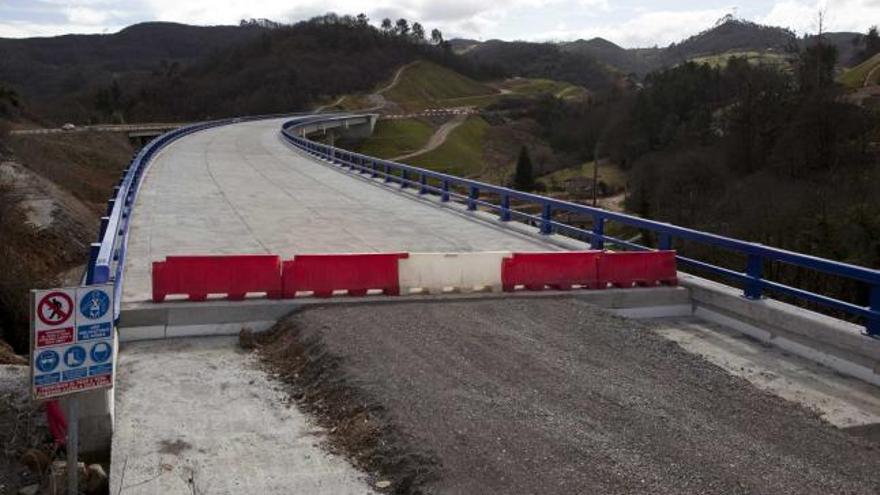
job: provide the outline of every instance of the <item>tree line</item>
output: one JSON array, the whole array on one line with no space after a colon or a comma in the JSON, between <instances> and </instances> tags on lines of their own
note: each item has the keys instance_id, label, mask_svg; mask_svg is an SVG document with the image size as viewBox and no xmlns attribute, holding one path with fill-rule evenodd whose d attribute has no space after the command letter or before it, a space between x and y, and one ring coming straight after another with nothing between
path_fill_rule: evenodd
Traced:
<instances>
[{"instance_id":1,"label":"tree line","mask_svg":"<svg viewBox=\"0 0 880 495\"><path fill-rule=\"evenodd\" d=\"M880 267L880 119L877 106L857 105L833 79L838 50L820 37L798 52L790 71L733 57L723 68L689 62L647 75L641 91L607 91L584 104L572 104L550 97L512 109L538 121L546 140L556 149L572 153L582 160L591 160L595 152L618 163L629 175L627 210L642 216L787 249L876 268ZM768 273L777 280L865 302L866 287L784 266L767 266ZM742 271L745 260L688 243L676 246L690 254Z\"/></svg>"}]
</instances>

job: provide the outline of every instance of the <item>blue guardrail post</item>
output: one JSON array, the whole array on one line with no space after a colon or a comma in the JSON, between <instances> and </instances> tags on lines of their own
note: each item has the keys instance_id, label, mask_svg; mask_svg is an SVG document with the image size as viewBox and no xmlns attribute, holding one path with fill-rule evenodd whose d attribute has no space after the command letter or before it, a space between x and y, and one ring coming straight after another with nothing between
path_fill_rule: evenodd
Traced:
<instances>
[{"instance_id":1,"label":"blue guardrail post","mask_svg":"<svg viewBox=\"0 0 880 495\"><path fill-rule=\"evenodd\" d=\"M549 203L544 203L542 207L542 212L541 216L542 220L540 230L540 234L548 235L552 233L552 209Z\"/></svg>"},{"instance_id":2,"label":"blue guardrail post","mask_svg":"<svg viewBox=\"0 0 880 495\"><path fill-rule=\"evenodd\" d=\"M596 214L593 218L593 235L591 239L591 249L596 250L600 250L604 249L604 226L605 222L604 217Z\"/></svg>"},{"instance_id":3,"label":"blue guardrail post","mask_svg":"<svg viewBox=\"0 0 880 495\"><path fill-rule=\"evenodd\" d=\"M95 283L95 267L101 246L101 242L90 243L89 258L88 263L86 271L86 285L91 285Z\"/></svg>"},{"instance_id":4,"label":"blue guardrail post","mask_svg":"<svg viewBox=\"0 0 880 495\"><path fill-rule=\"evenodd\" d=\"M500 220L504 222L510 221L511 219L510 202L510 198L508 194L504 194L501 196L500 213Z\"/></svg>"},{"instance_id":5,"label":"blue guardrail post","mask_svg":"<svg viewBox=\"0 0 880 495\"><path fill-rule=\"evenodd\" d=\"M744 289L744 296L749 299L756 300L760 299L762 296L762 285L760 282L762 276L763 262L762 258L758 255L754 254L748 254L746 274L749 278Z\"/></svg>"},{"instance_id":6,"label":"blue guardrail post","mask_svg":"<svg viewBox=\"0 0 880 495\"><path fill-rule=\"evenodd\" d=\"M471 186L469 192L467 204L467 209L472 211L476 210L476 204L475 200L479 199L479 188L475 187L476 186Z\"/></svg>"},{"instance_id":7,"label":"blue guardrail post","mask_svg":"<svg viewBox=\"0 0 880 495\"><path fill-rule=\"evenodd\" d=\"M869 309L878 316L870 317L869 318L866 326L867 334L876 338L880 338L880 285L875 285L870 288L869 299Z\"/></svg>"}]
</instances>

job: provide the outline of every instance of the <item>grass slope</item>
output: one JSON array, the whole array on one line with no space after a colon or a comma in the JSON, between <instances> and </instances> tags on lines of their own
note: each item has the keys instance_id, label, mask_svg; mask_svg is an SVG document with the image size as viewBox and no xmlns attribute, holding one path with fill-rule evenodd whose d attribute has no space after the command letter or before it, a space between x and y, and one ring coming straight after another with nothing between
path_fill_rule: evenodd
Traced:
<instances>
[{"instance_id":1,"label":"grass slope","mask_svg":"<svg viewBox=\"0 0 880 495\"><path fill-rule=\"evenodd\" d=\"M434 131L430 125L420 120L414 119L404 119L400 120L380 120L376 125L374 132L371 137L362 144L358 151L365 154L382 158L389 158L416 151L426 144Z\"/></svg>"},{"instance_id":2,"label":"grass slope","mask_svg":"<svg viewBox=\"0 0 880 495\"><path fill-rule=\"evenodd\" d=\"M407 110L418 110L430 107L446 107L479 104L488 97L493 97L497 94L494 89L451 70L433 63L425 61L420 61L408 68L402 73L396 86L384 93L385 98L393 101Z\"/></svg>"},{"instance_id":3,"label":"grass slope","mask_svg":"<svg viewBox=\"0 0 880 495\"><path fill-rule=\"evenodd\" d=\"M508 90L517 95L528 96L550 95L567 100L581 100L589 97L589 92L585 88L566 82L547 79L525 78L515 78L505 81L502 85L503 88Z\"/></svg>"},{"instance_id":4,"label":"grass slope","mask_svg":"<svg viewBox=\"0 0 880 495\"><path fill-rule=\"evenodd\" d=\"M774 66L784 69L791 68L791 58L782 53L766 51L762 52L756 51L730 51L725 53L713 55L693 57L690 61L700 64L706 64L712 67L724 67L732 57L744 58L751 64L756 65L760 64Z\"/></svg>"},{"instance_id":5,"label":"grass slope","mask_svg":"<svg viewBox=\"0 0 880 495\"><path fill-rule=\"evenodd\" d=\"M483 153L483 140L490 125L479 116L471 116L450 134L445 143L431 152L406 160L409 164L433 170L460 176L472 176L478 174L484 166Z\"/></svg>"},{"instance_id":6,"label":"grass slope","mask_svg":"<svg viewBox=\"0 0 880 495\"><path fill-rule=\"evenodd\" d=\"M561 190L565 188L565 181L571 178L579 176L592 178L595 162L591 162L583 163L580 167L567 168L556 171L539 178L538 181L543 183L547 186L549 190ZM604 160L600 165L598 173L598 180L605 183L613 190L623 189L626 184L626 177L625 172L616 165Z\"/></svg>"},{"instance_id":7,"label":"grass slope","mask_svg":"<svg viewBox=\"0 0 880 495\"><path fill-rule=\"evenodd\" d=\"M880 65L880 52L872 57L858 65L846 71L839 77L839 81L846 86L850 88L860 88L864 86L866 78L871 71ZM871 76L871 80L868 85L880 83L880 69L876 69Z\"/></svg>"}]
</instances>

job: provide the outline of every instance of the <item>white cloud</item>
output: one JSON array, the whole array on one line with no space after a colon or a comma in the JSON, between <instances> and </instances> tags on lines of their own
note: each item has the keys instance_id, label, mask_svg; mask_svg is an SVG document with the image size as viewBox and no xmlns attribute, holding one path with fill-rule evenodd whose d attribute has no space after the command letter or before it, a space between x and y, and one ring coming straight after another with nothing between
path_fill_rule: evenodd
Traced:
<instances>
[{"instance_id":1,"label":"white cloud","mask_svg":"<svg viewBox=\"0 0 880 495\"><path fill-rule=\"evenodd\" d=\"M825 31L850 31L865 32L870 25L880 23L880 0L819 0L815 1L803 0L783 0L773 5L769 12L757 21L764 24L777 25L789 28L800 34L817 32L819 27L818 16L820 12L824 13L823 27Z\"/></svg>"},{"instance_id":2,"label":"white cloud","mask_svg":"<svg viewBox=\"0 0 880 495\"><path fill-rule=\"evenodd\" d=\"M117 15L112 11L104 10L100 10L88 7L71 7L66 10L66 16L71 24L96 25L103 24Z\"/></svg>"},{"instance_id":3,"label":"white cloud","mask_svg":"<svg viewBox=\"0 0 880 495\"><path fill-rule=\"evenodd\" d=\"M376 22L387 16L393 19L402 17L420 22L424 25L438 26L447 30L467 35L478 35L495 26L513 10L528 8L539 8L561 3L566 0L510 0L504 3L482 2L471 0L449 0L441 2L434 0L379 0L366 5L362 2L351 0L299 0L294 4L288 0L268 0L257 2L250 0L230 0L221 2L216 0L144 0L158 20L205 24L227 24L234 23L243 18L258 17L288 21L295 21L332 11L339 13L355 14L364 12ZM607 8L607 0L574 0L598 8Z\"/></svg>"},{"instance_id":4,"label":"white cloud","mask_svg":"<svg viewBox=\"0 0 880 495\"><path fill-rule=\"evenodd\" d=\"M715 20L734 10L733 1L757 22L790 27L800 33L816 31L816 13L824 7L827 14L826 29L865 31L869 25L880 21L880 0L719 0L666 2L602 0L509 0L505 2L470 0L376 0L370 3L352 0L37 0L24 6L11 6L0 0L0 36L11 37L54 35L71 32L91 33L113 30L130 23L156 20L205 25L218 24L234 24L244 18L267 18L284 22L293 22L331 11L343 14L366 13L377 24L383 17L416 19L429 29L438 27L449 37L458 36L482 39L497 37L505 39L562 40L600 36L626 47L663 45L680 40L711 26ZM57 13L62 19L43 20L49 13ZM719 6L718 2L731 1L731 7Z\"/></svg>"},{"instance_id":5,"label":"white cloud","mask_svg":"<svg viewBox=\"0 0 880 495\"><path fill-rule=\"evenodd\" d=\"M7 38L49 37L67 33L88 34L93 34L110 33L118 31L125 26L113 25L77 24L70 23L60 24L46 24L16 21L0 21L0 37Z\"/></svg>"},{"instance_id":6,"label":"white cloud","mask_svg":"<svg viewBox=\"0 0 880 495\"><path fill-rule=\"evenodd\" d=\"M587 28L573 29L564 29L533 35L529 39L540 40L569 40L581 38L587 39L595 37L601 37L625 47L665 46L673 42L677 42L710 27L720 18L729 13L730 9L708 9L688 11L643 11L631 19L618 23L605 23Z\"/></svg>"}]
</instances>

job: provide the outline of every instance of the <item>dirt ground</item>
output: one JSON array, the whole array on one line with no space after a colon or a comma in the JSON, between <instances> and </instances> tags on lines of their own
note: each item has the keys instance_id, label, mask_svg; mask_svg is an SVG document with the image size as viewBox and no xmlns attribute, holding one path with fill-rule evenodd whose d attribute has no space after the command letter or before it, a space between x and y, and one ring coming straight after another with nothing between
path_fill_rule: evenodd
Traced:
<instances>
[{"instance_id":1,"label":"dirt ground","mask_svg":"<svg viewBox=\"0 0 880 495\"><path fill-rule=\"evenodd\" d=\"M128 162L133 150L124 134L88 132L11 136L0 144L0 261L0 340L7 340L20 354L27 351L27 293L29 289L50 287L67 282L68 275L87 260L89 244L95 240L99 220L121 171Z\"/></svg>"},{"instance_id":2,"label":"dirt ground","mask_svg":"<svg viewBox=\"0 0 880 495\"><path fill-rule=\"evenodd\" d=\"M762 391L691 354L653 332L647 324L619 318L572 298L449 302L398 303L315 307L293 315L259 338L260 352L267 366L290 385L290 396L331 431L331 448L344 451L363 469L392 481L388 492L470 494L477 493L756 493L779 494L880 493L880 445L825 424L811 411Z\"/></svg>"},{"instance_id":3,"label":"dirt ground","mask_svg":"<svg viewBox=\"0 0 880 495\"><path fill-rule=\"evenodd\" d=\"M40 477L22 463L22 455L29 448L47 449L48 436L44 413L40 405L29 400L28 391L28 370L26 366L0 364L0 495L16 494L20 488L40 482Z\"/></svg>"}]
</instances>

